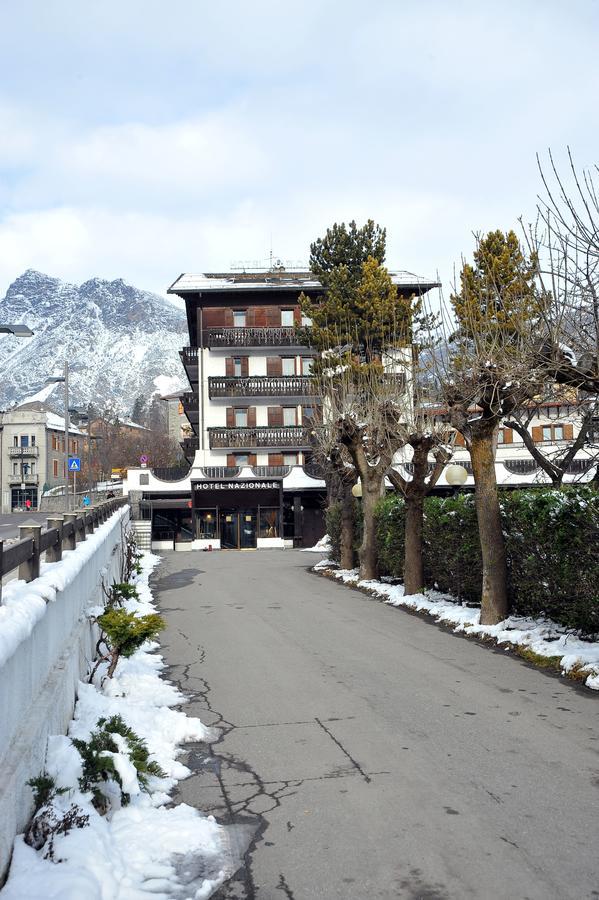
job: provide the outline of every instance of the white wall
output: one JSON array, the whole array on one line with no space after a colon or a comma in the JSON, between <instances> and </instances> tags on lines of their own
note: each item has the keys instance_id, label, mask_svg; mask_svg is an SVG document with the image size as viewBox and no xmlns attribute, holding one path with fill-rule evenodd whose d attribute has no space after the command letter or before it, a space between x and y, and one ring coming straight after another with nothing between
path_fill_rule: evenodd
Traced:
<instances>
[{"instance_id":1,"label":"white wall","mask_svg":"<svg viewBox=\"0 0 599 900\"><path fill-rule=\"evenodd\" d=\"M0 767L2 788L0 792L0 884L9 862L14 836L25 829L32 811L32 792L25 782L43 771L48 735L64 733L72 716L78 682L86 677L88 662L93 658L96 630L85 612L88 607L100 604L102 574L107 584L119 580L122 522L128 520L129 511L127 507L118 511L92 535L64 557L70 564L62 568L65 588L56 592L56 599L47 603L44 612L34 625L29 636L23 639L0 667ZM69 562L78 554L82 564L80 570ZM50 579L49 569L42 569L42 577ZM60 583L56 567L55 584ZM67 576L70 566L73 577Z\"/></svg>"}]
</instances>

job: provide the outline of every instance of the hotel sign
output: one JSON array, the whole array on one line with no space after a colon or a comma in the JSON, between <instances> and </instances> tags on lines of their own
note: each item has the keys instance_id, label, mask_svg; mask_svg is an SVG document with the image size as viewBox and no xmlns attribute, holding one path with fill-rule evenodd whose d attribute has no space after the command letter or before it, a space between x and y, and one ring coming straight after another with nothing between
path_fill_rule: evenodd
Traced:
<instances>
[{"instance_id":1,"label":"hotel sign","mask_svg":"<svg viewBox=\"0 0 599 900\"><path fill-rule=\"evenodd\" d=\"M278 489L281 483L280 481L264 480L250 480L238 481L232 480L217 482L212 481L200 482L194 482L194 490L199 491L210 491L214 490L223 491L233 491L274 489Z\"/></svg>"}]
</instances>

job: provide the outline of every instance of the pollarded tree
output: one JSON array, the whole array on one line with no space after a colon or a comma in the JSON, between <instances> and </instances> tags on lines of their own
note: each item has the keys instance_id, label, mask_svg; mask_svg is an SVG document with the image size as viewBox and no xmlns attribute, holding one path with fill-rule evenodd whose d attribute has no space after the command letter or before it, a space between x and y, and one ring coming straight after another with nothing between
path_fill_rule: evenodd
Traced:
<instances>
[{"instance_id":1,"label":"pollarded tree","mask_svg":"<svg viewBox=\"0 0 599 900\"><path fill-rule=\"evenodd\" d=\"M460 290L450 297L457 328L451 338L449 355L441 379L451 423L463 436L470 452L475 482L475 499L483 564L481 604L481 623L494 624L504 619L508 612L507 571L495 470L495 453L500 423L517 408L541 392L548 376L539 353L543 329L543 313L548 300L536 283L537 259L525 255L514 232L495 231L477 240L473 265L464 263L460 278Z\"/></svg>"}]
</instances>

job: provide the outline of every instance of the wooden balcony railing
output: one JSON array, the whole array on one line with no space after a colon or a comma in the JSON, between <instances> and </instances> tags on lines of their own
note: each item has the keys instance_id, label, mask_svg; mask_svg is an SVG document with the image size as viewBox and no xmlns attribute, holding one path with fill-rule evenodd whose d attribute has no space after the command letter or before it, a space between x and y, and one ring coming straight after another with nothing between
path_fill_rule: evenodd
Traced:
<instances>
[{"instance_id":1,"label":"wooden balcony railing","mask_svg":"<svg viewBox=\"0 0 599 900\"><path fill-rule=\"evenodd\" d=\"M186 457L190 457L194 455L195 451L199 449L199 441L197 436L195 437L186 438L181 441L181 445L183 452Z\"/></svg>"},{"instance_id":2,"label":"wooden balcony railing","mask_svg":"<svg viewBox=\"0 0 599 900\"><path fill-rule=\"evenodd\" d=\"M309 429L301 426L284 426L280 427L259 426L241 428L213 427L208 429L210 448L215 449L287 448L291 450L309 447Z\"/></svg>"},{"instance_id":3,"label":"wooden balcony railing","mask_svg":"<svg viewBox=\"0 0 599 900\"><path fill-rule=\"evenodd\" d=\"M270 346L274 347L289 346L301 346L301 342L295 327L216 327L204 329L203 334L203 345L209 348L227 347Z\"/></svg>"},{"instance_id":4,"label":"wooden balcony railing","mask_svg":"<svg viewBox=\"0 0 599 900\"><path fill-rule=\"evenodd\" d=\"M222 376L209 376L209 398L230 397L270 397L293 396L309 396L314 390L314 381L308 376L250 376L246 377Z\"/></svg>"},{"instance_id":5,"label":"wooden balcony railing","mask_svg":"<svg viewBox=\"0 0 599 900\"><path fill-rule=\"evenodd\" d=\"M183 348L179 353L182 362L184 366L192 366L197 365L198 361L198 348L189 346Z\"/></svg>"}]
</instances>

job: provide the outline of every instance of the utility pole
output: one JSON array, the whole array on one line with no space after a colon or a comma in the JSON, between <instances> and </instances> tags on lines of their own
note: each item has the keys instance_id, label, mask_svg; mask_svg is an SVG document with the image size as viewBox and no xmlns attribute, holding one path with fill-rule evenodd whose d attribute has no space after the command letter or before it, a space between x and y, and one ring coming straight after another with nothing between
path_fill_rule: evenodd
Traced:
<instances>
[{"instance_id":1,"label":"utility pole","mask_svg":"<svg viewBox=\"0 0 599 900\"><path fill-rule=\"evenodd\" d=\"M69 456L69 450L68 446L69 436L69 386L68 377L69 373L67 360L65 360L64 367L64 382L65 430L65 508L67 513L69 510L69 470L68 466Z\"/></svg>"}]
</instances>

